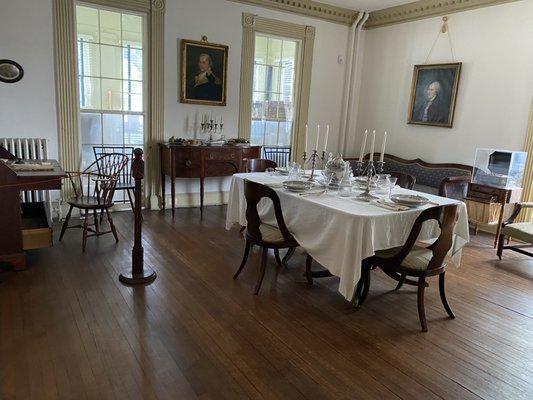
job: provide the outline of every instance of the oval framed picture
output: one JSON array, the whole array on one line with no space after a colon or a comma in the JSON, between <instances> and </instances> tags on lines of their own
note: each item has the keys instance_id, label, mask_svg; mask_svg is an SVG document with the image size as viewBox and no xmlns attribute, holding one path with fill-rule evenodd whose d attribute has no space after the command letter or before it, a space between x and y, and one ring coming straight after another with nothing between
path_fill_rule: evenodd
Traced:
<instances>
[{"instance_id":1,"label":"oval framed picture","mask_svg":"<svg viewBox=\"0 0 533 400\"><path fill-rule=\"evenodd\" d=\"M23 78L24 72L22 66L16 62L11 60L3 59L0 62L0 81L7 83L14 83L19 81Z\"/></svg>"}]
</instances>

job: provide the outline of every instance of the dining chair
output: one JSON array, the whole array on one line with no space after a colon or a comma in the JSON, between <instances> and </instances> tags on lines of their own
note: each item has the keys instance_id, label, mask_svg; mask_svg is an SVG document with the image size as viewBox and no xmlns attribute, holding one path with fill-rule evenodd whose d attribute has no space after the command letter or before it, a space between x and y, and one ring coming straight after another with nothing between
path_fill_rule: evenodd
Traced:
<instances>
[{"instance_id":1,"label":"dining chair","mask_svg":"<svg viewBox=\"0 0 533 400\"><path fill-rule=\"evenodd\" d=\"M389 174L393 177L397 178L397 180L396 184L401 187L407 189L413 189L414 186L416 182L416 178L412 175L405 173L393 171L389 172Z\"/></svg>"},{"instance_id":2,"label":"dining chair","mask_svg":"<svg viewBox=\"0 0 533 400\"><path fill-rule=\"evenodd\" d=\"M440 297L446 311L451 319L456 318L446 299L445 288L446 256L453 244L453 234L457 219L458 204L452 204L426 209L418 216L404 245L389 250L376 251L374 256L368 258L363 261L361 278L356 288L355 298L358 306L362 305L368 294L370 283L370 270L378 266L383 272L399 282L394 290L399 290L404 283L417 286L417 302L419 318L423 333L427 331L427 325L424 302L424 292L427 285L426 278L438 275ZM415 245L424 222L433 220L438 221L440 233L437 239L430 246L426 247ZM417 280L412 280L407 277L417 278Z\"/></svg>"},{"instance_id":3,"label":"dining chair","mask_svg":"<svg viewBox=\"0 0 533 400\"><path fill-rule=\"evenodd\" d=\"M109 170L110 166L102 156L109 154L121 154L125 155L129 158L127 168L123 168L121 172L117 177L117 182L115 191L122 191L126 193L132 210L134 210L133 194L135 188L135 184L132 178L131 171L131 163L134 157L133 156L134 146L93 146L93 152L96 160L100 160L97 164L99 172L105 175L111 175L112 171Z\"/></svg>"},{"instance_id":4,"label":"dining chair","mask_svg":"<svg viewBox=\"0 0 533 400\"><path fill-rule=\"evenodd\" d=\"M59 239L61 241L67 229L74 228L83 228L82 251L85 252L86 248L87 238L93 236L100 236L108 233L112 233L116 241L120 241L109 210L113 205L113 198L119 175L126 166L128 162L128 156L121 154L106 154L94 162L82 172L66 172L74 190L74 196L66 200L70 207L62 227ZM80 213L84 216L83 225L68 226L71 215L74 208L80 209ZM101 211L101 216L105 213L111 230L104 231L100 231L102 220L98 218L98 211ZM103 175L100 171L100 165L106 165L106 169L111 173ZM89 227L89 220L91 212L94 217L94 221L92 225L94 229Z\"/></svg>"},{"instance_id":5,"label":"dining chair","mask_svg":"<svg viewBox=\"0 0 533 400\"><path fill-rule=\"evenodd\" d=\"M262 248L262 254L260 267L257 282L255 287L254 294L258 296L265 273L268 253L268 249L273 249L277 264L282 267L282 262L279 256L279 249L289 249L298 247L299 244L286 226L283 215L279 198L276 192L267 186L248 180L244 180L244 193L247 205L246 212L247 225L245 236L246 241L244 255L241 264L232 279L237 278L246 265L250 250L252 245ZM258 202L264 198L272 200L277 226L264 223L260 217L257 208ZM309 284L313 284L310 272L310 266L312 259L308 254L306 265L306 276Z\"/></svg>"},{"instance_id":6,"label":"dining chair","mask_svg":"<svg viewBox=\"0 0 533 400\"><path fill-rule=\"evenodd\" d=\"M273 161L268 159L263 159L260 158L256 159L249 159L247 160L246 169L247 172L264 172L269 168L277 168L277 164Z\"/></svg>"},{"instance_id":7,"label":"dining chair","mask_svg":"<svg viewBox=\"0 0 533 400\"><path fill-rule=\"evenodd\" d=\"M465 176L453 176L444 178L439 185L439 189L438 196L450 198L462 201L467 197L468 189L468 185L471 179L470 174Z\"/></svg>"},{"instance_id":8,"label":"dining chair","mask_svg":"<svg viewBox=\"0 0 533 400\"><path fill-rule=\"evenodd\" d=\"M274 161L278 165L276 166L285 167L289 164L291 157L291 146L263 146L264 158Z\"/></svg>"},{"instance_id":9,"label":"dining chair","mask_svg":"<svg viewBox=\"0 0 533 400\"><path fill-rule=\"evenodd\" d=\"M521 222L515 222L521 211L527 209L533 209L533 202L524 202L516 204L512 214L507 220L502 223L502 227L498 242L497 256L501 261L503 250L506 249L511 250L528 256L533 257L533 253L523 249L533 247L533 222L529 221ZM519 240L523 244L511 245L505 245L506 238L512 238Z\"/></svg>"}]
</instances>

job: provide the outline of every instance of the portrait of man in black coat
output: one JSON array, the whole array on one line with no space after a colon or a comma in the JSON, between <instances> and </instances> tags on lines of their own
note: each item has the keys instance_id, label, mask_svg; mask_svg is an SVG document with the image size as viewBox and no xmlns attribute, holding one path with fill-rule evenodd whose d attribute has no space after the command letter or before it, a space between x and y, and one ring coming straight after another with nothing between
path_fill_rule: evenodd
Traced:
<instances>
[{"instance_id":1,"label":"portrait of man in black coat","mask_svg":"<svg viewBox=\"0 0 533 400\"><path fill-rule=\"evenodd\" d=\"M181 94L180 101L185 103L222 106L226 104L226 84L227 68L228 46L215 44L206 42L201 42L186 40L182 40Z\"/></svg>"},{"instance_id":2,"label":"portrait of man in black coat","mask_svg":"<svg viewBox=\"0 0 533 400\"><path fill-rule=\"evenodd\" d=\"M413 89L411 95L411 103L408 122L410 124L430 125L444 127L452 127L455 102L458 86L461 63L456 63L452 64L428 65L416 65L413 78Z\"/></svg>"}]
</instances>

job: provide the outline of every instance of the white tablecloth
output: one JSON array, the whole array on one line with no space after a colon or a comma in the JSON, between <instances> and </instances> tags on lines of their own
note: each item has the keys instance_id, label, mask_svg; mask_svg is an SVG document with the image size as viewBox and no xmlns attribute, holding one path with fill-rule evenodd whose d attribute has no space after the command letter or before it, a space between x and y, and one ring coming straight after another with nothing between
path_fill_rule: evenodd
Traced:
<instances>
[{"instance_id":1,"label":"white tablecloth","mask_svg":"<svg viewBox=\"0 0 533 400\"><path fill-rule=\"evenodd\" d=\"M434 206L430 205L401 212L390 211L371 204L363 203L350 198L342 198L331 192L321 196L303 196L281 189L274 189L278 193L284 217L287 227L307 253L334 275L340 277L339 292L350 301L360 277L362 260L373 255L377 251L404 245L416 219L423 209ZM264 184L281 183L286 177L261 173L244 173L233 175L228 202L226 221L226 229L230 229L234 224L246 225L246 201L244 195L244 179ZM459 266L462 248L469 240L469 232L466 205L460 201L459 216L455 232L455 240L450 254L455 265ZM258 206L260 217L265 223L276 224L271 200L263 199ZM439 229L437 223L429 222L424 224L419 240L428 240L438 236ZM441 205L458 202L454 200L395 187L394 193L407 193L420 194Z\"/></svg>"}]
</instances>

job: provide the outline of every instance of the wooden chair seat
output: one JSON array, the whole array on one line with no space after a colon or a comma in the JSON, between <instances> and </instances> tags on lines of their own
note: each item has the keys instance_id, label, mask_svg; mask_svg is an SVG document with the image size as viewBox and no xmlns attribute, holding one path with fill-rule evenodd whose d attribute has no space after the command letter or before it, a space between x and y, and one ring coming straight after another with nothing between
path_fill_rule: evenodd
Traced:
<instances>
[{"instance_id":1,"label":"wooden chair seat","mask_svg":"<svg viewBox=\"0 0 533 400\"><path fill-rule=\"evenodd\" d=\"M400 266L403 270L422 271L426 271L433 256L433 252L431 249L420 246L415 245L409 253L401 263ZM390 258L394 257L401 251L402 247L398 247L394 248L375 252L376 257L384 259Z\"/></svg>"},{"instance_id":2,"label":"wooden chair seat","mask_svg":"<svg viewBox=\"0 0 533 400\"><path fill-rule=\"evenodd\" d=\"M105 207L109 207L113 204L106 203L99 200L93 196L82 196L78 197L72 197L66 200L68 204L77 208L86 209L95 209L99 210Z\"/></svg>"},{"instance_id":3,"label":"wooden chair seat","mask_svg":"<svg viewBox=\"0 0 533 400\"><path fill-rule=\"evenodd\" d=\"M520 223L514 223L504 226L501 232L502 234L524 242L533 244L533 222L524 222Z\"/></svg>"}]
</instances>

